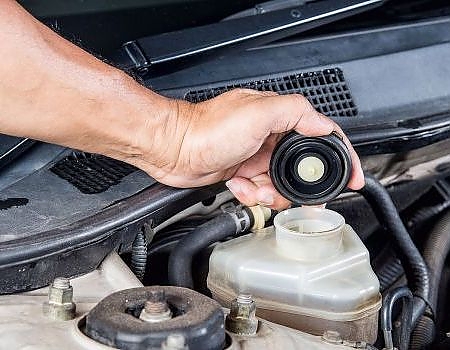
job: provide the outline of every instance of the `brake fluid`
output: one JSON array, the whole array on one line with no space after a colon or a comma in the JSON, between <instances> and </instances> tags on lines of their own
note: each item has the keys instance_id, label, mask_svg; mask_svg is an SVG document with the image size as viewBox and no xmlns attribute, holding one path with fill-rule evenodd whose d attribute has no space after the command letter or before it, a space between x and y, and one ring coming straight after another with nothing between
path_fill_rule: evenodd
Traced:
<instances>
[{"instance_id":1,"label":"brake fluid","mask_svg":"<svg viewBox=\"0 0 450 350\"><path fill-rule=\"evenodd\" d=\"M335 133L326 136L312 137L304 136L292 131L280 140L273 153L270 165L270 175L274 185L281 194L292 202L298 205L317 205L326 203L339 195L346 187L349 180L352 166L349 151L342 139Z\"/></svg>"}]
</instances>

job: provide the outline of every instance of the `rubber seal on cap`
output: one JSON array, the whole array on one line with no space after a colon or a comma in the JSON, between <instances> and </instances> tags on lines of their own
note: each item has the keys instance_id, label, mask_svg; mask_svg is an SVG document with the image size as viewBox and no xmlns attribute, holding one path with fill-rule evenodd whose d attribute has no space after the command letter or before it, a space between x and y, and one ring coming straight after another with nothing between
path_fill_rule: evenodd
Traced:
<instances>
[{"instance_id":1,"label":"rubber seal on cap","mask_svg":"<svg viewBox=\"0 0 450 350\"><path fill-rule=\"evenodd\" d=\"M310 182L314 182L318 181L322 178L325 173L325 166L323 162L320 158L313 156L309 156L302 159L299 163L297 169L298 174L303 181Z\"/></svg>"},{"instance_id":2,"label":"rubber seal on cap","mask_svg":"<svg viewBox=\"0 0 450 350\"><path fill-rule=\"evenodd\" d=\"M344 142L337 134L333 133L327 136L313 137L309 137L301 135L295 132L291 132L282 139L277 145L273 153L269 171L274 185L279 192L286 198L292 202L299 205L317 205L325 203L337 197L347 186L350 176L352 165L349 152ZM310 181L306 180L300 176L298 170L300 162L309 157L318 158L324 165L324 174L319 178L314 181Z\"/></svg>"}]
</instances>

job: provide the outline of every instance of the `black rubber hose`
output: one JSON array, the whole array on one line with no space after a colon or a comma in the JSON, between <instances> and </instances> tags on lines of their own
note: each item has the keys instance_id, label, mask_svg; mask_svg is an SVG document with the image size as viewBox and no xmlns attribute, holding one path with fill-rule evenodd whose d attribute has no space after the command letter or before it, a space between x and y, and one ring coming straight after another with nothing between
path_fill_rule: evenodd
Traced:
<instances>
[{"instance_id":1,"label":"black rubber hose","mask_svg":"<svg viewBox=\"0 0 450 350\"><path fill-rule=\"evenodd\" d=\"M432 308L436 311L438 304L438 294L441 277L445 262L450 252L450 211L447 211L437 222L433 228L425 244L423 255L429 269L430 277L430 292L429 301ZM433 320L429 317L423 315L416 330L414 331L411 344L413 349L420 349L431 345L435 334L435 326Z\"/></svg>"},{"instance_id":2,"label":"black rubber hose","mask_svg":"<svg viewBox=\"0 0 450 350\"><path fill-rule=\"evenodd\" d=\"M150 257L155 254L170 252L171 252L174 247L178 244L180 240L194 230L192 229L178 232L174 232L172 236L163 239L151 244L148 248L148 257Z\"/></svg>"},{"instance_id":3,"label":"black rubber hose","mask_svg":"<svg viewBox=\"0 0 450 350\"><path fill-rule=\"evenodd\" d=\"M139 231L134 240L132 245L131 256L131 269L138 279L142 281L144 277L146 269L147 261L147 241L145 233L143 231Z\"/></svg>"},{"instance_id":4,"label":"black rubber hose","mask_svg":"<svg viewBox=\"0 0 450 350\"><path fill-rule=\"evenodd\" d=\"M433 320L427 315L423 315L420 319L415 328L413 332L411 337L410 348L412 350L426 349L430 347L434 340L435 336L435 325Z\"/></svg>"},{"instance_id":5,"label":"black rubber hose","mask_svg":"<svg viewBox=\"0 0 450 350\"><path fill-rule=\"evenodd\" d=\"M431 288L429 300L431 305L435 308L437 307L438 299L438 290L442 272L446 259L450 252L450 211L447 211L437 222L433 228L425 244L423 254L425 260L429 269L430 275L430 286Z\"/></svg>"},{"instance_id":6,"label":"black rubber hose","mask_svg":"<svg viewBox=\"0 0 450 350\"><path fill-rule=\"evenodd\" d=\"M381 254L380 259L382 263L377 266L373 266L380 282L380 288L381 294L391 286L404 274L404 270L398 258L393 253L392 249L388 247ZM423 208L419 210L409 219L407 224L413 236L415 232L423 226L423 224L437 216L450 207L450 201L446 201L437 205ZM430 303L433 304L431 299L434 289L431 282L430 294ZM424 255L424 259L429 267L427 260Z\"/></svg>"},{"instance_id":7,"label":"black rubber hose","mask_svg":"<svg viewBox=\"0 0 450 350\"><path fill-rule=\"evenodd\" d=\"M401 278L404 273L403 267L399 259L393 256L392 259L389 259L379 272L377 270L377 276L379 277L380 285L380 292L383 293L386 291L395 283Z\"/></svg>"},{"instance_id":8,"label":"black rubber hose","mask_svg":"<svg viewBox=\"0 0 450 350\"><path fill-rule=\"evenodd\" d=\"M169 284L193 289L192 265L192 261L195 255L203 249L214 243L243 232L250 227L250 214L243 210L239 216L234 213L223 213L205 223L183 238L179 242L172 251L169 258L168 267L168 274ZM242 221L243 218L237 218L244 213L247 219Z\"/></svg>"},{"instance_id":9,"label":"black rubber hose","mask_svg":"<svg viewBox=\"0 0 450 350\"><path fill-rule=\"evenodd\" d=\"M397 258L391 245L387 245L381 252L372 263L375 272L379 280L380 286L380 291L382 294L386 291L404 274L404 270L399 259Z\"/></svg>"},{"instance_id":10,"label":"black rubber hose","mask_svg":"<svg viewBox=\"0 0 450 350\"><path fill-rule=\"evenodd\" d=\"M430 288L429 273L425 262L406 229L394 204L388 192L374 176L370 174L365 174L365 186L360 191L370 205L379 222L391 235L398 250L398 255L405 271L409 286L414 296L414 302L412 322L413 328L419 319L423 314L428 303Z\"/></svg>"},{"instance_id":11,"label":"black rubber hose","mask_svg":"<svg viewBox=\"0 0 450 350\"><path fill-rule=\"evenodd\" d=\"M436 205L428 207L423 208L418 211L413 216L408 222L408 226L412 229L422 226L425 223L432 218L437 216L450 207L450 201L446 201Z\"/></svg>"}]
</instances>

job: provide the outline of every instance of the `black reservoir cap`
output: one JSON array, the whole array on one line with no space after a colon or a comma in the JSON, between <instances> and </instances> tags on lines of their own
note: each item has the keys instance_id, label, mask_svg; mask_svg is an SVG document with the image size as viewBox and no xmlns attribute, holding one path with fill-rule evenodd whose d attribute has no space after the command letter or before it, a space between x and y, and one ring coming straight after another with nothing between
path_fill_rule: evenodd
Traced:
<instances>
[{"instance_id":1,"label":"black reservoir cap","mask_svg":"<svg viewBox=\"0 0 450 350\"><path fill-rule=\"evenodd\" d=\"M304 136L295 132L291 132L282 138L275 148L271 159L269 172L275 188L286 198L295 204L302 205L316 205L323 204L337 197L347 186L350 176L352 167L351 158L347 147L340 137L335 133L326 136L312 137Z\"/></svg>"}]
</instances>

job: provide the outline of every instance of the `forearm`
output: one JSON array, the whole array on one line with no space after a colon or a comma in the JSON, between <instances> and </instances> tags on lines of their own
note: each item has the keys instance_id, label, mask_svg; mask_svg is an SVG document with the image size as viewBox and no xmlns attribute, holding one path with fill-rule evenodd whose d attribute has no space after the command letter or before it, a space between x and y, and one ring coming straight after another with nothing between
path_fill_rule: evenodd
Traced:
<instances>
[{"instance_id":1,"label":"forearm","mask_svg":"<svg viewBox=\"0 0 450 350\"><path fill-rule=\"evenodd\" d=\"M136 164L140 161L143 150L151 151L152 138L160 139L171 135L159 135L170 118L177 118L175 102L164 98L139 85L129 76L97 59L59 36L36 20L13 1L3 0L0 4L0 56L2 60L0 67L0 132L60 144L87 151L100 153ZM153 131L155 135L148 135L149 130Z\"/></svg>"},{"instance_id":2,"label":"forearm","mask_svg":"<svg viewBox=\"0 0 450 350\"><path fill-rule=\"evenodd\" d=\"M164 98L143 87L122 72L102 62L59 36L33 18L12 0L0 0L0 103L0 133L27 137L109 156L137 166L161 182L176 187L200 186L233 178L229 186L236 197L246 204L264 203L277 209L289 205L275 190L267 173L272 152L278 139L285 133L293 130L308 136L326 135L334 131L342 135L352 155L353 169L349 187L357 189L363 185L363 176L358 157L340 128L333 121L317 112L305 98L296 94L283 96L252 90L235 90L201 103L195 104Z\"/></svg>"}]
</instances>

